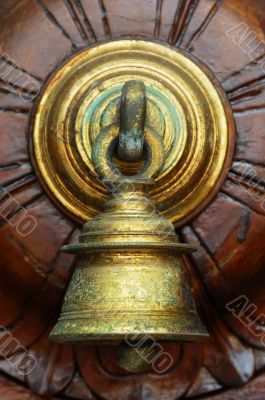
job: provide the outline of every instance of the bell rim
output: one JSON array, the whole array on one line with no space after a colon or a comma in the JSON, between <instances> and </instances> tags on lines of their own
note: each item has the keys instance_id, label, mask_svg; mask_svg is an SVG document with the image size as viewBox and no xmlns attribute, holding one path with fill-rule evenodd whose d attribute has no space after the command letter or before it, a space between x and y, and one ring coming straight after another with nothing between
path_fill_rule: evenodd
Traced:
<instances>
[{"instance_id":1,"label":"bell rim","mask_svg":"<svg viewBox=\"0 0 265 400\"><path fill-rule=\"evenodd\" d=\"M149 311L149 316L144 313L138 311L137 314L123 316L122 318L118 317L116 321L109 315L102 315L95 321L93 315L85 315L83 317L69 313L63 313L49 335L50 339L55 342L74 343L91 343L108 341L119 343L125 340L137 340L150 337L151 340L164 341L202 342L209 338L209 334L206 328L199 318L196 310L191 311L185 310L179 310L165 316L165 312L160 315Z\"/></svg>"},{"instance_id":2,"label":"bell rim","mask_svg":"<svg viewBox=\"0 0 265 400\"><path fill-rule=\"evenodd\" d=\"M166 334L156 333L152 331L147 331L143 333L142 331L134 332L130 334L120 333L115 332L111 334L102 333L92 334L80 334L76 335L70 334L56 334L52 332L50 333L49 338L52 342L57 343L82 344L94 345L111 344L115 345L120 343L127 339L128 341L134 339L137 335L137 340L143 339L150 336L150 338L159 342L166 342L189 343L187 342L196 343L200 343L205 341L209 339L210 337L209 333L206 330L200 333L187 333L189 332Z\"/></svg>"}]
</instances>

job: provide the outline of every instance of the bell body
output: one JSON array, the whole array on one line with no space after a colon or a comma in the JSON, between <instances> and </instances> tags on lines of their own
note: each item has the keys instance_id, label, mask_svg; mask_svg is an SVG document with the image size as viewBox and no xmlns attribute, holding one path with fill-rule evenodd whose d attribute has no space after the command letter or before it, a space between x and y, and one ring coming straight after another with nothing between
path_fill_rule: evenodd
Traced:
<instances>
[{"instance_id":1,"label":"bell body","mask_svg":"<svg viewBox=\"0 0 265 400\"><path fill-rule=\"evenodd\" d=\"M64 246L64 251L77 254L77 265L63 303L61 316L49 337L54 341L78 343L85 342L120 342L126 339L133 340L142 336L150 335L160 340L189 341L203 341L208 335L197 314L192 295L183 266L183 254L194 250L191 246L179 243L172 224L157 212L144 191L142 185L132 187L123 184L106 204L104 213L85 223L79 244Z\"/></svg>"}]
</instances>

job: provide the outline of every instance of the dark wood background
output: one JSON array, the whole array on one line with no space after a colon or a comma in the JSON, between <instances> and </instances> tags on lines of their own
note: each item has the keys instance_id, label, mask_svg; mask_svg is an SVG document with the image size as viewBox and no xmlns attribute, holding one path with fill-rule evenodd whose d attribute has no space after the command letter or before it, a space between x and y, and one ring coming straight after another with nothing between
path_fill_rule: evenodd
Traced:
<instances>
[{"instance_id":1,"label":"dark wood background","mask_svg":"<svg viewBox=\"0 0 265 400\"><path fill-rule=\"evenodd\" d=\"M184 398L227 400L265 399L265 346L260 337L265 333L263 314L265 302L265 248L264 243L265 221L265 111L264 107L265 63L264 33L265 25L265 0L34 0L1 0L0 5L0 42L1 48L0 81L0 181L2 192L0 207L0 323L2 327L0 331L0 399L44 399L169 400ZM151 370L144 374L134 375L128 374L117 366L115 347L75 347L49 343L48 334L57 317L73 266L73 256L59 254L59 247L65 243L76 241L81 228L64 215L53 205L40 185L31 163L28 146L32 108L37 97L38 92L54 69L76 52L99 40L115 38L124 35L139 35L160 40L185 49L205 63L215 74L223 86L233 109L236 126L236 146L233 163L222 188L210 205L194 220L179 230L182 239L200 248L187 263L202 318L207 326L211 336L206 344L167 345L167 349L174 358L174 366L163 375L157 375ZM23 377L5 357L16 353L15 349L2 350L1 343L6 337L5 327L29 351L36 356L39 365L28 375ZM252 330L225 308L227 303L242 295L246 296L254 311ZM14 226L25 209L37 219L38 225L33 234L23 237ZM1 216L8 192L18 201L10 204L7 215ZM32 100L25 101L29 80L32 84ZM239 27L235 40L231 40L231 29ZM4 73L11 65L10 74Z\"/></svg>"}]
</instances>

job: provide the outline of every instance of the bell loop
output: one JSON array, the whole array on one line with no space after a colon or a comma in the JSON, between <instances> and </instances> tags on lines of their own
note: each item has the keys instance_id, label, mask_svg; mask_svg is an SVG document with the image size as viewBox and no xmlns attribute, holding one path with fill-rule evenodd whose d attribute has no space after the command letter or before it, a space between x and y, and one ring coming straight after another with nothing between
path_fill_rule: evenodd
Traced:
<instances>
[{"instance_id":1,"label":"bell loop","mask_svg":"<svg viewBox=\"0 0 265 400\"><path fill-rule=\"evenodd\" d=\"M123 87L121 95L120 108L120 131L118 145L118 155L120 159L130 161L137 161L142 158L144 151L144 132L146 112L146 92L144 83L142 81L132 80L126 82Z\"/></svg>"},{"instance_id":2,"label":"bell loop","mask_svg":"<svg viewBox=\"0 0 265 400\"><path fill-rule=\"evenodd\" d=\"M100 178L106 183L112 183L116 181L139 182L150 184L154 182L153 180L158 174L163 166L165 155L165 148L162 137L150 127L144 125L145 106L144 85L141 81L128 81L123 87L121 99L121 128L116 124L102 130L97 138L92 151L92 161L95 169ZM115 166L112 160L113 155L116 147L118 147L118 155L127 160L135 160L142 155L142 150L145 157L145 162L138 174L131 176L123 175Z\"/></svg>"}]
</instances>

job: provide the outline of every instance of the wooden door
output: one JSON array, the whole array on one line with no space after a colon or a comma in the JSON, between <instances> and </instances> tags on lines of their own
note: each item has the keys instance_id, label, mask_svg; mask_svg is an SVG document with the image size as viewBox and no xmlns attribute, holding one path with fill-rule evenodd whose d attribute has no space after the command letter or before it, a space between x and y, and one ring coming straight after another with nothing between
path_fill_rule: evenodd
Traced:
<instances>
[{"instance_id":1,"label":"wooden door","mask_svg":"<svg viewBox=\"0 0 265 400\"><path fill-rule=\"evenodd\" d=\"M173 400L181 398L226 399L264 399L265 381L265 339L264 318L265 248L264 244L265 222L265 116L264 108L265 54L265 6L262 0L22 0L1 0L0 5L0 43L1 47L0 82L0 180L2 189L0 227L0 324L0 396L2 400L21 399L42 399ZM192 220L177 229L183 240L200 248L189 260L189 269L200 314L210 334L210 338L205 344L168 344L167 348L174 360L172 368L159 376L151 370L139 375L128 374L117 365L116 348L111 346L76 346L52 344L48 339L48 334L59 315L62 300L73 269L73 257L58 252L62 244L77 241L81 226L64 213L53 203L40 183L30 156L29 139L36 101L51 74L76 52L98 41L129 36L155 39L191 53L209 68L222 85L232 108L236 127L234 158L222 187L209 204ZM26 209L39 223L32 235L21 235L18 228ZM30 373L25 374L23 368L18 368L18 356L32 354L38 361ZM31 98L27 98L30 87Z\"/></svg>"}]
</instances>

